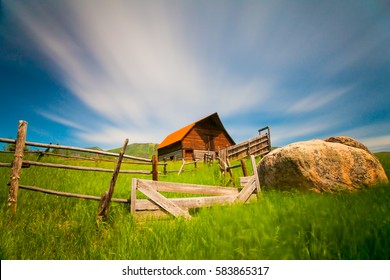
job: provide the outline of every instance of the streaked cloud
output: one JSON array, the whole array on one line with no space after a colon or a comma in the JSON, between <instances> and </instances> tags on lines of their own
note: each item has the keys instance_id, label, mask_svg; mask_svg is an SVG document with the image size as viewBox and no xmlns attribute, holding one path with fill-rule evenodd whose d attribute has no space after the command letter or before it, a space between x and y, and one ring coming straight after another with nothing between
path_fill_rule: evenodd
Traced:
<instances>
[{"instance_id":1,"label":"streaked cloud","mask_svg":"<svg viewBox=\"0 0 390 280\"><path fill-rule=\"evenodd\" d=\"M371 151L375 152L382 151L389 151L390 149L390 134L386 135L385 135L374 137L361 138L361 142L364 143Z\"/></svg>"},{"instance_id":2,"label":"streaked cloud","mask_svg":"<svg viewBox=\"0 0 390 280\"><path fill-rule=\"evenodd\" d=\"M43 111L40 111L39 114L48 119L63 125L79 130L83 130L86 128L83 126L79 123L74 122L54 114Z\"/></svg>"},{"instance_id":3,"label":"streaked cloud","mask_svg":"<svg viewBox=\"0 0 390 280\"><path fill-rule=\"evenodd\" d=\"M307 95L297 102L293 104L288 108L287 113L298 113L314 111L333 102L338 98L342 96L350 91L352 87L344 87L340 88L328 90L323 90L318 92L314 92Z\"/></svg>"},{"instance_id":4,"label":"streaked cloud","mask_svg":"<svg viewBox=\"0 0 390 280\"><path fill-rule=\"evenodd\" d=\"M299 1L293 4L289 1L158 1L94 0L44 1L5 1L10 25L18 36L7 35L13 40L65 87L72 96L67 107L80 109L61 110L50 104L36 110L39 115L72 129L74 136L87 142L97 142L107 146L118 145L126 135L139 142L160 142L170 131L217 111L234 133L233 138L239 139L265 125L270 125L274 131L273 136L276 144L358 127L360 121L369 122L378 106L390 106L386 93L390 86L374 91L370 85L384 82L385 78L371 73L375 71L383 73L383 65L390 62L388 25L390 21L383 11L384 2L356 1ZM387 129L374 137L379 141L390 133ZM358 104L359 97L367 104Z\"/></svg>"}]
</instances>

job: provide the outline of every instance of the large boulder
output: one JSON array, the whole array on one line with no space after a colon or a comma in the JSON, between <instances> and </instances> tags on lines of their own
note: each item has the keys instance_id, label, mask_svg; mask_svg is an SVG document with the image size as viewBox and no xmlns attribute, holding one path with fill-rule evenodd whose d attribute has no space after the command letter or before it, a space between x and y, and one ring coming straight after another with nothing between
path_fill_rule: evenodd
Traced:
<instances>
[{"instance_id":1,"label":"large boulder","mask_svg":"<svg viewBox=\"0 0 390 280\"><path fill-rule=\"evenodd\" d=\"M329 142L338 143L353 147L362 149L366 151L371 154L371 153L367 147L365 145L358 141L350 137L344 136L335 136L324 139L324 141Z\"/></svg>"},{"instance_id":2,"label":"large boulder","mask_svg":"<svg viewBox=\"0 0 390 280\"><path fill-rule=\"evenodd\" d=\"M281 148L276 149L264 157L258 165L258 170L261 186L265 189L290 190L295 189L304 191L309 190L319 192L331 192L345 190L355 190L381 183L387 183L388 179L381 164L377 159L363 144L349 137L332 137L325 140L314 140L294 143Z\"/></svg>"}]
</instances>

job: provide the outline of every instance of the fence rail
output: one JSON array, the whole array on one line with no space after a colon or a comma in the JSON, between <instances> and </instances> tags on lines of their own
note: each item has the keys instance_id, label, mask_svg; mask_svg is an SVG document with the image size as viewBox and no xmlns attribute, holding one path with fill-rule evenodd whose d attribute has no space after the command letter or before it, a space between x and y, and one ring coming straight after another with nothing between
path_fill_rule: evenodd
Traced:
<instances>
[{"instance_id":1,"label":"fence rail","mask_svg":"<svg viewBox=\"0 0 390 280\"><path fill-rule=\"evenodd\" d=\"M254 173L252 176L241 177L240 182L241 188L237 188L217 186L211 186L192 184L187 184L166 182L143 180L134 178L132 182L131 199L131 213L134 215L138 211L158 211L170 214L176 217L182 217L186 219L191 219L188 209L193 208L207 207L219 205L229 205L233 203L245 203L261 191L254 155L250 157ZM203 195L207 195L202 197L180 198L167 198L159 192L168 192L192 194ZM138 190L149 198L147 199L137 199L136 194Z\"/></svg>"},{"instance_id":2,"label":"fence rail","mask_svg":"<svg viewBox=\"0 0 390 280\"><path fill-rule=\"evenodd\" d=\"M97 150L68 146L59 145L55 144L46 144L34 142L25 141L25 146L29 146L45 148L50 149L50 148L54 149L71 150L75 151L84 152L109 156L118 157L118 153L115 153ZM153 160L149 159L128 155L124 155L123 157L127 159L130 159L145 162L151 163L152 161ZM0 142L14 144L16 143L16 140L4 138L0 138Z\"/></svg>"},{"instance_id":3,"label":"fence rail","mask_svg":"<svg viewBox=\"0 0 390 280\"><path fill-rule=\"evenodd\" d=\"M259 135L255 137L248 140L242 142L233 146L228 147L224 150L221 151L221 156L225 162L228 160L246 157L251 155L256 156L263 156L271 151L271 147L270 128L267 126L259 130Z\"/></svg>"},{"instance_id":4,"label":"fence rail","mask_svg":"<svg viewBox=\"0 0 390 280\"><path fill-rule=\"evenodd\" d=\"M49 163L45 163L33 161L23 160L23 164L25 164L25 167L33 166L37 166L53 168L70 169L75 170L88 171L103 172L107 172L111 173L115 171L112 169L98 168L94 167L76 166L60 164ZM121 170L118 172L122 173L133 174L152 174L153 171L137 170Z\"/></svg>"},{"instance_id":5,"label":"fence rail","mask_svg":"<svg viewBox=\"0 0 390 280\"><path fill-rule=\"evenodd\" d=\"M252 176L246 176L245 168L243 166L244 176L240 181L242 188L175 183L157 181L158 173L157 166L158 168L157 156L154 154L151 160L132 156L124 155L128 142L127 138L119 154L107 152L61 145L44 144L26 141L27 122L23 121L19 121L18 131L16 140L4 138L0 138L0 142L15 144L14 159L12 163L0 163L0 167L12 167L10 186L10 190L7 201L8 207L13 206L13 212L16 213L18 193L19 188L53 195L70 197L100 201L97 217L99 221L104 219L107 215L111 202L130 203L130 211L133 215L138 211L158 211L171 214L176 217L184 217L186 220L191 218L188 209L192 208L207 207L217 205L224 205L237 202L244 203L248 201L254 194L260 192L260 188L254 156L251 156L254 173ZM101 197L83 194L79 194L64 192L41 188L36 186L19 185L20 174L21 168L29 168L31 165L36 166L52 168L74 169L84 171L109 172L113 174L107 191ZM48 149L52 148L87 152L117 157L117 162L114 170L109 169L78 166L32 161L23 159L24 155L25 146L30 146L43 147ZM152 180L147 180L135 178L132 180L131 195L129 199L117 198L112 198L117 178L119 173L142 174L152 174ZM152 171L130 170L119 170L124 158L146 162L152 165ZM179 198L166 198L161 192L185 193L189 194L206 195L201 197ZM148 197L148 199L137 199L137 190ZM166 171L166 164L164 164L164 171ZM235 168L235 166L228 168Z\"/></svg>"},{"instance_id":6,"label":"fence rail","mask_svg":"<svg viewBox=\"0 0 390 280\"><path fill-rule=\"evenodd\" d=\"M25 121L19 121L17 137L16 140L4 138L0 138L0 142L6 143L15 144L14 159L11 163L0 162L0 167L12 167L10 185L10 189L7 201L8 207L12 206L13 212L16 213L18 193L19 188L61 196L75 197L79 198L88 199L100 200L98 215L99 220L104 219L107 215L111 201L124 202L129 202L127 200L112 198L117 178L119 173L152 175L153 180L158 180L158 167L157 156L153 155L152 159L148 159L126 155L124 154L128 144L128 138L119 154L114 153L76 147L59 145L47 144L26 141L27 127L28 123ZM20 185L19 181L21 174L21 169L33 166L52 168L70 169L84 171L105 172L109 172L113 174L108 191L100 198L93 196L81 194L68 193L45 189L41 187ZM91 167L79 166L33 161L23 159L26 146L33 146L46 148L46 153L50 149L60 149L77 151L116 157L117 161L115 169L110 169ZM150 164L152 167L152 171L140 170L120 170L121 165L124 158Z\"/></svg>"}]
</instances>

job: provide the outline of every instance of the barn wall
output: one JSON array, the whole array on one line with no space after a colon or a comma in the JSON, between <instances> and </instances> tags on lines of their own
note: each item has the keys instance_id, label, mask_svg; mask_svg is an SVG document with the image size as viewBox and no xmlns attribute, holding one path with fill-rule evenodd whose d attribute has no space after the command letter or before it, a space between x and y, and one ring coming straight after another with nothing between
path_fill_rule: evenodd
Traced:
<instances>
[{"instance_id":1,"label":"barn wall","mask_svg":"<svg viewBox=\"0 0 390 280\"><path fill-rule=\"evenodd\" d=\"M202 150L206 150L206 141L203 134L201 133L199 133L198 129L194 128L185 136L185 137L182 141L183 150L184 149Z\"/></svg>"},{"instance_id":2,"label":"barn wall","mask_svg":"<svg viewBox=\"0 0 390 280\"><path fill-rule=\"evenodd\" d=\"M194 157L197 159L204 159L204 155L206 154L211 155L214 159L216 155L214 151L209 151L211 152L204 150L194 150Z\"/></svg>"},{"instance_id":3,"label":"barn wall","mask_svg":"<svg viewBox=\"0 0 390 280\"><path fill-rule=\"evenodd\" d=\"M158 155L158 160L161 161L167 160L171 160L173 159L178 160L182 159L182 149L174 151L164 154Z\"/></svg>"},{"instance_id":4,"label":"barn wall","mask_svg":"<svg viewBox=\"0 0 390 280\"><path fill-rule=\"evenodd\" d=\"M178 142L168 146L158 149L158 160L161 161L165 158L168 160L169 160L172 158L181 159L182 157L182 146L180 142Z\"/></svg>"},{"instance_id":5,"label":"barn wall","mask_svg":"<svg viewBox=\"0 0 390 280\"><path fill-rule=\"evenodd\" d=\"M182 141L184 150L185 149L204 150L216 151L219 149L223 149L227 146L230 146L234 143L231 143L224 132L220 130L203 128L204 127L196 127L190 131L190 132Z\"/></svg>"},{"instance_id":6,"label":"barn wall","mask_svg":"<svg viewBox=\"0 0 390 280\"><path fill-rule=\"evenodd\" d=\"M178 142L158 150L159 161L164 158L169 159L174 156L175 158L180 159L184 157L187 158L202 158L204 154L210 151L216 151L224 149L228 146L234 145L234 143L228 135L218 118L217 120L213 117L209 117L195 124L195 126L186 134L182 140Z\"/></svg>"}]
</instances>

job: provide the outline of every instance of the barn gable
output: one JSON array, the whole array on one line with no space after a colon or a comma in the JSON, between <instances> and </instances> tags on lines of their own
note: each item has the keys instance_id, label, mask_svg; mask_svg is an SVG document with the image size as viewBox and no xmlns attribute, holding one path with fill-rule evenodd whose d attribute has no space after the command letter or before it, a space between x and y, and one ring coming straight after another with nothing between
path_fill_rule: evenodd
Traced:
<instances>
[{"instance_id":1,"label":"barn gable","mask_svg":"<svg viewBox=\"0 0 390 280\"><path fill-rule=\"evenodd\" d=\"M175 159L190 158L202 158L205 153L210 153L215 154L219 149L223 149L227 147L236 144L224 127L217 113L211 115L188 125L174 132L166 137L157 147L159 160L177 158Z\"/></svg>"}]
</instances>

